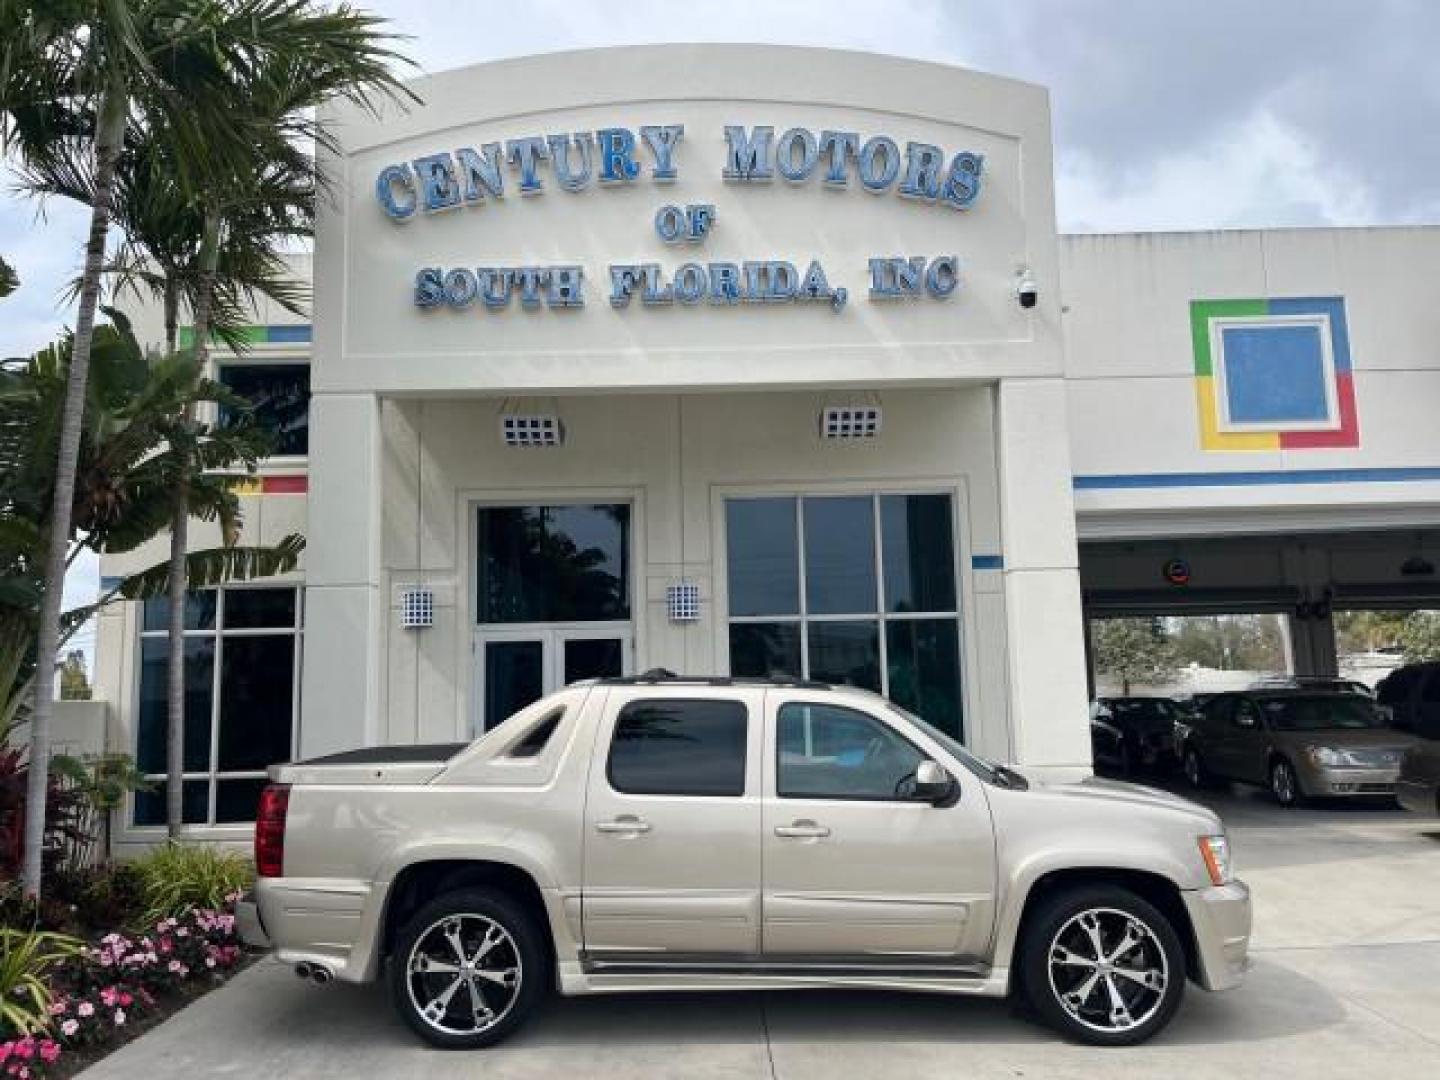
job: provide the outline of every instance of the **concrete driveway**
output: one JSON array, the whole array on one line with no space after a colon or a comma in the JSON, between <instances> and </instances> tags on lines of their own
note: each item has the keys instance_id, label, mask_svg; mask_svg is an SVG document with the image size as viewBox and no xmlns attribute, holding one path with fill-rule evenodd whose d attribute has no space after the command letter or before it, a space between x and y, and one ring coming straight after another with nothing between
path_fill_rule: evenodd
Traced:
<instances>
[{"instance_id":1,"label":"concrete driveway","mask_svg":"<svg viewBox=\"0 0 1440 1080\"><path fill-rule=\"evenodd\" d=\"M423 1048L394 1017L380 987L311 987L268 960L85 1073L86 1080L195 1078L200 1076L385 1078L626 1077L742 1078L1019 1077L1340 1077L1433 1078L1440 1069L1440 823L1374 804L1281 812L1264 795L1237 789L1207 798L1229 823L1241 873L1254 887L1256 904L1255 967L1243 989L1220 996L1191 989L1176 1021L1148 1046L1106 1052L1068 1044L998 1002L878 993L807 992L554 999L522 1033L496 1050L448 1054Z\"/></svg>"}]
</instances>

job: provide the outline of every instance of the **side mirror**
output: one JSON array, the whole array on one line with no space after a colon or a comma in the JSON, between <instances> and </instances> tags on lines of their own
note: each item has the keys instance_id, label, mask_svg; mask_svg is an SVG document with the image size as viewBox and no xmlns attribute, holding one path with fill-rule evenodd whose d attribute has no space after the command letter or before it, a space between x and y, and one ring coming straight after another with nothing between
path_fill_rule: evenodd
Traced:
<instances>
[{"instance_id":1,"label":"side mirror","mask_svg":"<svg viewBox=\"0 0 1440 1080\"><path fill-rule=\"evenodd\" d=\"M958 793L958 783L943 767L933 760L924 760L917 766L914 783L914 796L917 801L925 801L937 806L952 805Z\"/></svg>"}]
</instances>

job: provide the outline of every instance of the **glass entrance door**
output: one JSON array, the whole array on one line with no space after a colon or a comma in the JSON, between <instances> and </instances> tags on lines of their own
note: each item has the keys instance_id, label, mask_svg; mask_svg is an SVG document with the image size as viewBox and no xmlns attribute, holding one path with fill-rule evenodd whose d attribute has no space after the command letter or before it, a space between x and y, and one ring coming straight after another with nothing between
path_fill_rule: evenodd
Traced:
<instances>
[{"instance_id":1,"label":"glass entrance door","mask_svg":"<svg viewBox=\"0 0 1440 1080\"><path fill-rule=\"evenodd\" d=\"M515 712L557 689L583 679L617 677L631 673L633 648L630 624L596 624L581 626L544 626L525 629L509 628L502 630L481 629L476 631L474 684L480 707L475 719L476 735L499 724Z\"/></svg>"},{"instance_id":2,"label":"glass entrance door","mask_svg":"<svg viewBox=\"0 0 1440 1080\"><path fill-rule=\"evenodd\" d=\"M476 731L487 730L540 697L579 679L625 675L631 671L632 643L630 549L631 507L626 503L602 504L568 504L478 506L475 521L475 624L472 716Z\"/></svg>"}]
</instances>

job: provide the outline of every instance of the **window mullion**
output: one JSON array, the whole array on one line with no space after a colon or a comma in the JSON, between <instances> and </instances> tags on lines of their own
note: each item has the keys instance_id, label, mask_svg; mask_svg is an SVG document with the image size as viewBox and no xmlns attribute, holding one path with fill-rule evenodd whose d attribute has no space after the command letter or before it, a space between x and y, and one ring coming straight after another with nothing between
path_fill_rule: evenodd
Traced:
<instances>
[{"instance_id":1,"label":"window mullion","mask_svg":"<svg viewBox=\"0 0 1440 1080\"><path fill-rule=\"evenodd\" d=\"M888 645L884 618L886 603L883 569L881 513L880 495L875 493L872 497L872 512L874 536L874 561L876 588L876 615L880 688L881 695L889 699Z\"/></svg>"},{"instance_id":2,"label":"window mullion","mask_svg":"<svg viewBox=\"0 0 1440 1080\"><path fill-rule=\"evenodd\" d=\"M801 678L808 680L810 676L810 661L808 643L808 604L807 563L805 545L804 512L804 498L797 496L795 501L797 548L798 602L799 609Z\"/></svg>"},{"instance_id":3,"label":"window mullion","mask_svg":"<svg viewBox=\"0 0 1440 1080\"><path fill-rule=\"evenodd\" d=\"M214 776L218 769L218 753L220 714L222 707L222 674L224 662L224 639L226 596L227 589L217 589L215 653L212 694L212 710L210 726L209 773L207 784L207 825L214 824L216 804L216 785Z\"/></svg>"}]
</instances>

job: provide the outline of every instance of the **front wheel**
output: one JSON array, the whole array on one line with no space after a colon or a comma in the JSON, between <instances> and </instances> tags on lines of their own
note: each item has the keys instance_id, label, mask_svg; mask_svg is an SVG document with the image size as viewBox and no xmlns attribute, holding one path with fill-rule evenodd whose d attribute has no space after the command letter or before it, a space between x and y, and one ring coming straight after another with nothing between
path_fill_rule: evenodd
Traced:
<instances>
[{"instance_id":1,"label":"front wheel","mask_svg":"<svg viewBox=\"0 0 1440 1080\"><path fill-rule=\"evenodd\" d=\"M484 889L469 889L446 893L423 906L400 931L391 960L390 981L394 1006L408 1025L430 1044L447 1049L481 1048L497 1043L521 1025L538 1004L546 985L545 946L535 918L506 893Z\"/></svg>"},{"instance_id":2,"label":"front wheel","mask_svg":"<svg viewBox=\"0 0 1440 1080\"><path fill-rule=\"evenodd\" d=\"M1270 789L1278 804L1285 808L1292 808L1300 803L1302 796L1294 768L1289 761L1283 758L1277 758L1272 764L1270 770Z\"/></svg>"},{"instance_id":3,"label":"front wheel","mask_svg":"<svg viewBox=\"0 0 1440 1080\"><path fill-rule=\"evenodd\" d=\"M1134 1045L1148 1039L1170 1022L1182 999L1186 974L1184 953L1177 933L1162 913L1142 898L1118 886L1091 886L1066 890L1045 900L1028 921L1020 955L1024 984L1034 1007L1049 1025L1072 1039L1101 1046Z\"/></svg>"}]
</instances>

